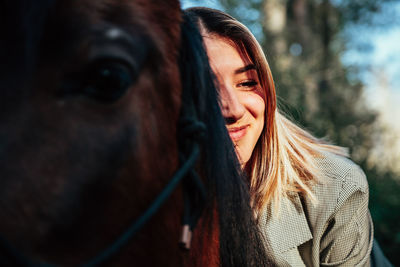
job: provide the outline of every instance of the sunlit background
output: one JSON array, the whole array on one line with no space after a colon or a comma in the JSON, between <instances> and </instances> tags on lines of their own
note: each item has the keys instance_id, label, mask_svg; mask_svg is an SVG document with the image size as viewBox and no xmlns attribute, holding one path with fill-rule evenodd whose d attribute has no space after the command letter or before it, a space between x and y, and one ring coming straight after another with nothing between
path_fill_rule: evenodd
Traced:
<instances>
[{"instance_id":1,"label":"sunlit background","mask_svg":"<svg viewBox=\"0 0 400 267\"><path fill-rule=\"evenodd\" d=\"M350 148L351 158L358 163L366 173L370 186L370 208L375 226L375 234L385 253L395 266L400 266L400 97L400 1L396 0L246 0L182 0L183 7L198 6L206 6L226 11L248 26L262 45L273 72L281 108L292 118L319 137L325 137L336 144Z\"/></svg>"}]
</instances>

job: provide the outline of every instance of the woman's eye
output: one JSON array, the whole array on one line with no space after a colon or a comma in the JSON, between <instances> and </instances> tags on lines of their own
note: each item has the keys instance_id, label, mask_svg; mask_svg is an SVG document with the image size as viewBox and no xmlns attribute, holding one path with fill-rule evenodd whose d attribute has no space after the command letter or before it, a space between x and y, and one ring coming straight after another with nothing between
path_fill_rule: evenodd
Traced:
<instances>
[{"instance_id":1,"label":"woman's eye","mask_svg":"<svg viewBox=\"0 0 400 267\"><path fill-rule=\"evenodd\" d=\"M240 83L238 86L238 87L251 88L252 88L258 85L258 82L253 80L252 81L248 81Z\"/></svg>"},{"instance_id":2,"label":"woman's eye","mask_svg":"<svg viewBox=\"0 0 400 267\"><path fill-rule=\"evenodd\" d=\"M81 93L85 94L86 96L102 102L114 102L123 96L128 90L133 83L135 79L132 72L128 66L121 62L109 61L111 62L104 61L91 64L84 74L83 80L81 84Z\"/></svg>"}]
</instances>

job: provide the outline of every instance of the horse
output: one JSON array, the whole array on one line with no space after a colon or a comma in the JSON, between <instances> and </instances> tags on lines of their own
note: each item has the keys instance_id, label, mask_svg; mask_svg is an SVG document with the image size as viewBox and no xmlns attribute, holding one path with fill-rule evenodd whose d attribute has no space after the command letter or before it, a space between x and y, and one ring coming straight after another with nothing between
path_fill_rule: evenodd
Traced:
<instances>
[{"instance_id":1,"label":"horse","mask_svg":"<svg viewBox=\"0 0 400 267\"><path fill-rule=\"evenodd\" d=\"M22 0L6 1L0 3L0 137L0 264L10 266L264 266L268 264L261 237L252 216L246 182L240 173L237 161L218 106L218 95L197 28L183 15L178 0ZM177 245L183 223L185 229L181 248Z\"/></svg>"}]
</instances>

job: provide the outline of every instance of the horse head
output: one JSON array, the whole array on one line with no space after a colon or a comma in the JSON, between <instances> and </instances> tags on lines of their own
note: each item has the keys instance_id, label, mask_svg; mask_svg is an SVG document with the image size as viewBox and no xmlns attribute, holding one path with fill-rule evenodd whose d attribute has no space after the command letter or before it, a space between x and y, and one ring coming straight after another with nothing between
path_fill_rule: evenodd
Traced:
<instances>
[{"instance_id":1,"label":"horse head","mask_svg":"<svg viewBox=\"0 0 400 267\"><path fill-rule=\"evenodd\" d=\"M81 262L89 255L94 255L108 244L148 207L177 167L176 128L180 103L180 81L177 57L180 41L180 10L178 1L60 1L9 1L2 5L1 27L6 33L1 43L2 56L0 134L0 213L2 218L0 226L3 237L21 251L33 257L66 264ZM146 235L139 235L136 239L146 242ZM163 240L164 231L158 235ZM161 227L152 226L155 231ZM176 224L180 224L178 214Z\"/></svg>"},{"instance_id":2,"label":"horse head","mask_svg":"<svg viewBox=\"0 0 400 267\"><path fill-rule=\"evenodd\" d=\"M200 171L207 188L206 208L198 228L205 233L194 236L193 249L189 252L182 252L176 244L180 229L183 199L181 189L175 191L160 210L129 240L101 262L109 265L168 266L195 265L257 266L265 257L251 214L246 187L237 171L237 162L218 107L217 96L199 34L191 27L181 28L183 20L178 0L84 0L78 1L60 0L14 1L3 1L0 5L0 29L2 33L0 47L0 209L0 261L5 264L53 263L59 265L73 265L99 263L95 259L105 251L143 214L163 190L179 166L180 147L188 147L188 142L177 139L180 121L182 87L194 87L195 95L190 102L207 128L207 140L202 152Z\"/></svg>"}]
</instances>

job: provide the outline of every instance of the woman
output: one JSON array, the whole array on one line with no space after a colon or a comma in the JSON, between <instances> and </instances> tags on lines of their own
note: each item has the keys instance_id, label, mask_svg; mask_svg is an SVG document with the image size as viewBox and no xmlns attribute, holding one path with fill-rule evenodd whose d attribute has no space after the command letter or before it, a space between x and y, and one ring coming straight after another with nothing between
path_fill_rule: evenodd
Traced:
<instances>
[{"instance_id":1,"label":"woman","mask_svg":"<svg viewBox=\"0 0 400 267\"><path fill-rule=\"evenodd\" d=\"M311 135L284 117L277 108L274 84L270 68L262 50L255 38L245 26L230 16L220 11L207 8L192 8L185 11L199 26L214 73L220 89L221 107L227 128L243 170L248 174L252 203L259 226L265 237L265 247L277 266L369 266L373 239L373 227L368 208L368 186L365 175L359 167L346 158L346 151L339 147L327 144Z\"/></svg>"}]
</instances>

